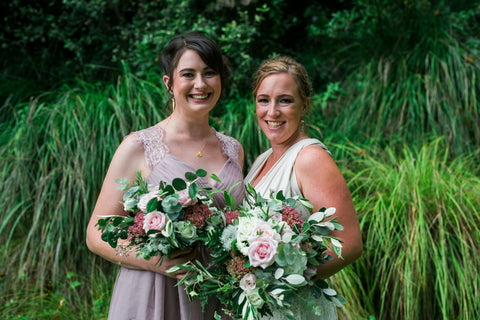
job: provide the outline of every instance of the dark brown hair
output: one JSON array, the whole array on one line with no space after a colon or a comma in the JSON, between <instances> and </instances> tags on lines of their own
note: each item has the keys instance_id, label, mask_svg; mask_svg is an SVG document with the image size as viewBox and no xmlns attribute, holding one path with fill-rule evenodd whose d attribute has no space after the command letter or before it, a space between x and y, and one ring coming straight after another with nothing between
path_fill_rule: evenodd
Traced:
<instances>
[{"instance_id":1,"label":"dark brown hair","mask_svg":"<svg viewBox=\"0 0 480 320\"><path fill-rule=\"evenodd\" d=\"M162 53L161 58L161 63L163 68L164 74L168 76L172 81L169 82L168 89L170 91L173 83L173 73L177 66L181 56L188 49L196 51L205 64L219 74L221 78L222 92L230 74L230 70L228 66L226 58L222 54L220 49L216 43L202 33L198 32L190 32L185 34L176 36L172 38Z\"/></svg>"}]
</instances>

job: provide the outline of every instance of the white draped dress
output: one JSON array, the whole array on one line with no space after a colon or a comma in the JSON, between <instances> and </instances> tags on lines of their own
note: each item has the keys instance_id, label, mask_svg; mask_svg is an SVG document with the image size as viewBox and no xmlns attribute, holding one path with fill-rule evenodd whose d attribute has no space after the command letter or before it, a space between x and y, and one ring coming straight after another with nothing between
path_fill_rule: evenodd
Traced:
<instances>
[{"instance_id":1,"label":"white draped dress","mask_svg":"<svg viewBox=\"0 0 480 320\"><path fill-rule=\"evenodd\" d=\"M301 150L307 146L314 145L320 146L330 154L325 145L318 140L309 138L301 140L289 148L257 184L254 189L264 197L268 197L273 192L277 192L281 189L286 197L303 196L299 188L295 173L294 166L297 156ZM302 303L302 297L298 297L298 303L294 303L293 311L296 320L326 319L331 320L338 319L336 308L334 304L324 298L318 299L316 303L322 307L322 316L313 315ZM245 184L251 184L263 167L268 158L273 153L271 148L258 157L244 180ZM296 208L304 220L311 214L309 210L302 206ZM270 319L275 320L286 319L274 309L272 317L263 317L262 320Z\"/></svg>"}]
</instances>

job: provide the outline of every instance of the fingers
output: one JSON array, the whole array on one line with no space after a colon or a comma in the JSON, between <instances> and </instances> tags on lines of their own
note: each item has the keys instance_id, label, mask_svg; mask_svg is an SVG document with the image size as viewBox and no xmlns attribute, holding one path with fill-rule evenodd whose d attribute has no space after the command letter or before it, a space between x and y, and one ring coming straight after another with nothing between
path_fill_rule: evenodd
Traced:
<instances>
[{"instance_id":1,"label":"fingers","mask_svg":"<svg viewBox=\"0 0 480 320\"><path fill-rule=\"evenodd\" d=\"M179 250L174 253L175 257L174 258L170 257L170 259L164 261L161 267L162 270L160 272L169 277L179 279L183 278L188 271L181 269L171 273L167 272L168 269L174 266L179 264L183 264L194 259L197 254L196 250L187 249L185 250Z\"/></svg>"},{"instance_id":2,"label":"fingers","mask_svg":"<svg viewBox=\"0 0 480 320\"><path fill-rule=\"evenodd\" d=\"M190 248L181 249L175 251L170 255L170 259L174 259L183 255L185 255L190 253L195 250L192 249L194 248L188 247Z\"/></svg>"}]
</instances>

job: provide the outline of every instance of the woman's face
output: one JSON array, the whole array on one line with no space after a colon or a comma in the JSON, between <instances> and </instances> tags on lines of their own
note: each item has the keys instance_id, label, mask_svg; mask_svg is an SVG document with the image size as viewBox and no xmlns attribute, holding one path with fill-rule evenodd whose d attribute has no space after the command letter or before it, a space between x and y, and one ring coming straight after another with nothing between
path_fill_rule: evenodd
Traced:
<instances>
[{"instance_id":1,"label":"woman's face","mask_svg":"<svg viewBox=\"0 0 480 320\"><path fill-rule=\"evenodd\" d=\"M255 99L257 117L260 126L272 145L289 145L293 144L300 134L301 130L300 122L307 109L308 103L303 100L299 93L298 86L293 76L287 73L280 73L268 76L262 81L258 89Z\"/></svg>"},{"instance_id":2,"label":"woman's face","mask_svg":"<svg viewBox=\"0 0 480 320\"><path fill-rule=\"evenodd\" d=\"M169 81L173 81L171 88L172 93L175 98L175 106L183 112L194 113L207 113L216 105L221 93L221 77L216 71L206 65L196 51L188 49L184 52L180 58L177 66L173 73L173 80L166 76L162 77L168 89Z\"/></svg>"}]
</instances>

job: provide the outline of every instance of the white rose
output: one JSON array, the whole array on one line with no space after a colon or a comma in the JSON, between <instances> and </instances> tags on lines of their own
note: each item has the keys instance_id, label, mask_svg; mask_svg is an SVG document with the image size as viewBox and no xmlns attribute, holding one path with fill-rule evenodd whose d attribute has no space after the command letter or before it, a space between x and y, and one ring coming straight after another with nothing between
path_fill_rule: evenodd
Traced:
<instances>
[{"instance_id":1,"label":"white rose","mask_svg":"<svg viewBox=\"0 0 480 320\"><path fill-rule=\"evenodd\" d=\"M250 290L246 291L246 296L250 303L258 309L259 309L263 306L264 302L264 301L259 294L259 290L257 289L252 289L254 290Z\"/></svg>"},{"instance_id":2,"label":"white rose","mask_svg":"<svg viewBox=\"0 0 480 320\"><path fill-rule=\"evenodd\" d=\"M250 290L252 290L256 288L256 282L257 278L254 274L250 273L244 275L239 284L240 288L245 291Z\"/></svg>"}]
</instances>

